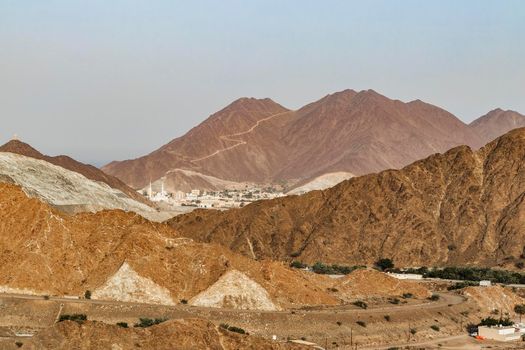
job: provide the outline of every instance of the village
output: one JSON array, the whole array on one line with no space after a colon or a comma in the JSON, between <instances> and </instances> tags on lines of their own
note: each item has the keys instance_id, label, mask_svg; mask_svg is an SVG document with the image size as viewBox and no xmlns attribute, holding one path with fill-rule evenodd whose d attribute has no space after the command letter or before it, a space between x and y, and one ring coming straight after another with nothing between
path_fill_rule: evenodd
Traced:
<instances>
[{"instance_id":1,"label":"village","mask_svg":"<svg viewBox=\"0 0 525 350\"><path fill-rule=\"evenodd\" d=\"M239 208L256 201L276 198L284 196L284 193L273 187L251 187L247 186L243 189L227 189L220 191L209 191L197 189L193 189L189 192L178 191L172 192L166 191L163 182L159 191L155 192L150 185L147 191L143 191L142 194L147 197L150 201L174 207L191 207L207 209L222 209Z\"/></svg>"}]
</instances>

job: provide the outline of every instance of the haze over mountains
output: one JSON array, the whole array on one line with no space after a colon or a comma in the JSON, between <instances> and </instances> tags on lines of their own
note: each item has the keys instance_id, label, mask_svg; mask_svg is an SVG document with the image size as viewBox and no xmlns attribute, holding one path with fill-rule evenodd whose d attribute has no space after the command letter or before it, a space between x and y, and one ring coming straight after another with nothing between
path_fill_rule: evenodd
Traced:
<instances>
[{"instance_id":1,"label":"haze over mountains","mask_svg":"<svg viewBox=\"0 0 525 350\"><path fill-rule=\"evenodd\" d=\"M416 162L400 170L389 170L347 180L330 189L254 203L245 207L224 212L200 210L170 219L169 224L183 235L204 242L218 242L255 259L268 258L286 260L295 259L313 263L317 261L350 264L370 264L380 258L393 258L400 266L463 265L492 266L500 264L512 264L522 260L525 243L525 128L511 131L475 152L467 146L461 146Z\"/></svg>"},{"instance_id":2,"label":"haze over mountains","mask_svg":"<svg viewBox=\"0 0 525 350\"><path fill-rule=\"evenodd\" d=\"M406 103L383 96L372 90L361 91L345 90L324 97L295 111L291 111L269 99L242 98L216 113L181 137L177 138L150 154L136 159L110 163L102 168L106 172L119 178L134 188L143 188L151 181L162 179L170 191L192 188L211 189L222 187L215 180L203 179L204 175L235 182L272 183L303 184L314 178L328 173L347 172L356 176L393 168L400 168L418 159L461 145L467 145L475 149L513 128L524 124L525 117L515 112L496 110L468 125L443 109L418 100ZM191 171L191 176L181 174L181 170Z\"/></svg>"}]
</instances>

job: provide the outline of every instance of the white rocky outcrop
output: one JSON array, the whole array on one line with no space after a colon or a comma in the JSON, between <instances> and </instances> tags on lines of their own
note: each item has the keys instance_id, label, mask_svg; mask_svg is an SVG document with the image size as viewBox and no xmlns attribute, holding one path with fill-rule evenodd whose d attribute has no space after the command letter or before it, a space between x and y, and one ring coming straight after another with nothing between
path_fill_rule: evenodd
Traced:
<instances>
[{"instance_id":1,"label":"white rocky outcrop","mask_svg":"<svg viewBox=\"0 0 525 350\"><path fill-rule=\"evenodd\" d=\"M230 270L221 276L218 281L196 296L191 299L189 303L196 306L223 308L243 309L250 310L263 310L272 311L280 309L271 299L267 291L259 284L244 274L236 270Z\"/></svg>"},{"instance_id":2,"label":"white rocky outcrop","mask_svg":"<svg viewBox=\"0 0 525 350\"><path fill-rule=\"evenodd\" d=\"M114 300L128 302L150 303L154 304L175 305L175 303L171 297L169 290L157 284L150 279L141 276L131 268L132 267L125 261L117 272L112 276L100 287L93 291L91 299Z\"/></svg>"},{"instance_id":3,"label":"white rocky outcrop","mask_svg":"<svg viewBox=\"0 0 525 350\"><path fill-rule=\"evenodd\" d=\"M130 198L120 190L114 189L104 183L91 180L80 174L55 165L45 161L7 152L0 152L0 181L12 182L20 186L28 196L40 199L54 206L63 207L81 207L88 211L94 211L104 209L120 209L139 213L152 211L153 209Z\"/></svg>"}]
</instances>

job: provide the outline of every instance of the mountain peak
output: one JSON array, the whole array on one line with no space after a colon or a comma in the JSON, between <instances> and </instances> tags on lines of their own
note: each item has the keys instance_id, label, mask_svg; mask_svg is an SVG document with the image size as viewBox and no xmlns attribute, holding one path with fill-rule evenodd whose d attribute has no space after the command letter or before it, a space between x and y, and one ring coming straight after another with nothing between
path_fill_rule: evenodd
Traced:
<instances>
[{"instance_id":1,"label":"mountain peak","mask_svg":"<svg viewBox=\"0 0 525 350\"><path fill-rule=\"evenodd\" d=\"M17 139L12 139L0 147L0 152L7 152L19 154L34 158L41 159L45 156L34 148L28 144L21 141Z\"/></svg>"}]
</instances>

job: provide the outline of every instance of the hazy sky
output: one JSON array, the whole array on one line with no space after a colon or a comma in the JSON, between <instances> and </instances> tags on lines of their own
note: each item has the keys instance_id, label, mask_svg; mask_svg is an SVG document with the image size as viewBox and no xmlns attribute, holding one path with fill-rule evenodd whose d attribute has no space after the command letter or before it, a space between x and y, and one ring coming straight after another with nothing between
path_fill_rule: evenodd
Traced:
<instances>
[{"instance_id":1,"label":"hazy sky","mask_svg":"<svg viewBox=\"0 0 525 350\"><path fill-rule=\"evenodd\" d=\"M286 0L264 1L84 0L0 0L0 142L6 142L14 133L47 154L68 154L82 161L100 164L115 159L125 159L145 154L185 132L240 96L269 97L289 108L296 108L330 93L348 88L359 90L371 88L390 97L408 101L418 98L445 108L467 122L497 107L525 112L525 1L465 1L374 1Z\"/></svg>"}]
</instances>

